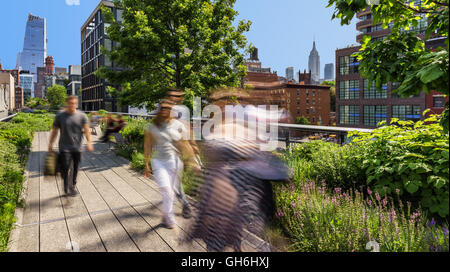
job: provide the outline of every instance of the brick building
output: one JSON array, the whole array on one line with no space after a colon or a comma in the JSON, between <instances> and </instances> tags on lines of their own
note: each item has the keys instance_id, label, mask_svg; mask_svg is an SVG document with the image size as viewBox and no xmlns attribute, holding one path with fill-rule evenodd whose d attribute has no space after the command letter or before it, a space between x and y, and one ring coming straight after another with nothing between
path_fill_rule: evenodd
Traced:
<instances>
[{"instance_id":1,"label":"brick building","mask_svg":"<svg viewBox=\"0 0 450 272\"><path fill-rule=\"evenodd\" d=\"M330 87L328 86L309 85L285 83L259 83L253 82L251 84L253 88L250 93L255 103L254 104L278 105L279 109L285 109L289 115L289 123L295 123L296 119L303 116L307 118L311 125L331 125L330 114Z\"/></svg>"},{"instance_id":2,"label":"brick building","mask_svg":"<svg viewBox=\"0 0 450 272\"><path fill-rule=\"evenodd\" d=\"M368 81L359 75L359 61L351 55L358 51L361 47L357 45L336 50L336 120L338 126L368 128L375 128L378 122L385 120L389 123L391 118L397 118L403 120L423 120L422 112L427 108L431 108L434 113L441 113L443 109L443 105L449 99L436 92L429 94L422 92L418 95L412 96L408 98L402 98L398 95L391 92L399 87L399 83L388 83L382 86L382 91L379 93L374 85L369 86ZM356 17L360 20L356 25L357 30L361 32L356 38L357 42L360 42L363 36L367 35L371 36L373 40L381 40L391 33L390 28L382 29L380 25L372 25L370 10L358 13ZM423 38L426 27L426 20L422 20L419 25L411 30L417 33L417 36ZM443 40L438 38L426 42L426 48L433 48L443 45Z\"/></svg>"},{"instance_id":3,"label":"brick building","mask_svg":"<svg viewBox=\"0 0 450 272\"><path fill-rule=\"evenodd\" d=\"M18 110L23 108L25 103L23 93L23 88L19 86L16 86L15 89L15 109Z\"/></svg>"}]
</instances>

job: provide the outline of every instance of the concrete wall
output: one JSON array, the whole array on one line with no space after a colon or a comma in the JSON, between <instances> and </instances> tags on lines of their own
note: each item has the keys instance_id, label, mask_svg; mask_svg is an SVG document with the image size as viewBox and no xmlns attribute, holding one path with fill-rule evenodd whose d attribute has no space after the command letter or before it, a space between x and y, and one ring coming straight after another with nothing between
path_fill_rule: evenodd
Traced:
<instances>
[{"instance_id":1,"label":"concrete wall","mask_svg":"<svg viewBox=\"0 0 450 272\"><path fill-rule=\"evenodd\" d=\"M2 85L3 86L2 91L0 94L0 110L13 111L15 108L15 84L14 77L9 73L0 73L0 85ZM9 94L5 95L5 93L6 92Z\"/></svg>"}]
</instances>

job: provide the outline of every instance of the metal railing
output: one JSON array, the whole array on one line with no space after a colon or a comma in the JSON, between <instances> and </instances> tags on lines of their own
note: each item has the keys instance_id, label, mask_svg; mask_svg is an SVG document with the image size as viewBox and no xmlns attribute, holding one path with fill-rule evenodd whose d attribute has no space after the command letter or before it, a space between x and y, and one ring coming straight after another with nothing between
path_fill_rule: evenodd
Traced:
<instances>
[{"instance_id":1,"label":"metal railing","mask_svg":"<svg viewBox=\"0 0 450 272\"><path fill-rule=\"evenodd\" d=\"M282 123L275 123L271 125L276 125L280 129L278 135L278 141L285 142L287 148L289 148L292 143L304 143L305 141L297 138L293 136L294 132L299 132L305 134L305 138L309 135L315 135L319 134L330 135L335 135L336 143L340 144L344 144L347 140L347 136L348 132L352 132L356 131L369 133L373 131L372 129L353 128L343 127L326 126L306 125L302 125ZM142 118L149 120L157 115L134 114L115 112L107 112L113 114L118 114L126 116L130 116L132 118ZM208 118L201 118L202 122L209 120ZM97 111L82 111L86 113L96 112ZM191 120L198 120L198 118L191 118Z\"/></svg>"},{"instance_id":2,"label":"metal railing","mask_svg":"<svg viewBox=\"0 0 450 272\"><path fill-rule=\"evenodd\" d=\"M7 122L9 121L16 116L18 115L16 114L12 114L14 115L10 115L6 117L0 119L0 122Z\"/></svg>"}]
</instances>

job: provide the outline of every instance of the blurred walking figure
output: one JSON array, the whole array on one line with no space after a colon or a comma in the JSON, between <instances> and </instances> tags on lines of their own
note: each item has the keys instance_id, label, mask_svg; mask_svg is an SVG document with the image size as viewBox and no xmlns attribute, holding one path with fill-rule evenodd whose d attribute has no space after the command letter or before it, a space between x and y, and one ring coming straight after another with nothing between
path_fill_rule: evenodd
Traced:
<instances>
[{"instance_id":1,"label":"blurred walking figure","mask_svg":"<svg viewBox=\"0 0 450 272\"><path fill-rule=\"evenodd\" d=\"M174 228L176 222L173 207L175 195L181 195L180 185L183 166L181 158L183 152L185 152L187 145L185 139L187 131L184 125L179 121L171 117L171 112L174 105L173 101L166 99L160 103L160 107L156 117L145 132L145 141L144 145L145 151L145 176L150 177L150 167L149 163L151 155L151 163L152 171L163 197L162 209L163 213L163 224L168 228Z\"/></svg>"},{"instance_id":2,"label":"blurred walking figure","mask_svg":"<svg viewBox=\"0 0 450 272\"><path fill-rule=\"evenodd\" d=\"M183 112L183 108L179 106L183 102L183 98L184 92L180 90L174 89L169 89L167 93L166 97L170 102L174 104L171 111L171 117L175 118L181 122L186 130L190 127L190 136L189 141L184 141L178 145L179 150L178 151L188 157L186 161L186 166L184 163L178 164L177 175L180 181L178 184L178 192L177 196L182 203L183 204L182 215L185 218L190 218L192 214L191 206L188 201L185 192L184 192L182 180L184 171L186 169L192 170L194 169L199 170L201 163L199 159L199 150L193 136L193 130L190 121L180 118Z\"/></svg>"},{"instance_id":3,"label":"blurred walking figure","mask_svg":"<svg viewBox=\"0 0 450 272\"><path fill-rule=\"evenodd\" d=\"M121 115L120 116L119 114L117 119L114 118L112 114L108 114L105 132L104 136L102 137L102 141L104 142L108 142L109 138L109 135L119 132L127 125L126 121L123 119Z\"/></svg>"},{"instance_id":4,"label":"blurred walking figure","mask_svg":"<svg viewBox=\"0 0 450 272\"><path fill-rule=\"evenodd\" d=\"M88 118L84 113L77 111L78 101L77 96L69 96L66 100L66 109L55 117L49 143L48 151L53 152L53 144L60 130L59 149L59 158L61 169L61 174L64 181L64 191L66 195L71 195L73 196L77 194L75 188L77 181L77 175L81 160L83 132L87 140L87 151L93 151ZM69 175L69 169L73 169L71 175Z\"/></svg>"},{"instance_id":5,"label":"blurred walking figure","mask_svg":"<svg viewBox=\"0 0 450 272\"><path fill-rule=\"evenodd\" d=\"M96 130L98 125L99 125L101 118L98 114L97 112L93 112L91 117L90 120L90 125L91 133L97 135L97 130Z\"/></svg>"},{"instance_id":6,"label":"blurred walking figure","mask_svg":"<svg viewBox=\"0 0 450 272\"><path fill-rule=\"evenodd\" d=\"M187 241L197 238L201 239L206 243L208 251L223 251L228 245L236 251L241 251L241 243L245 229L257 235L263 235L266 226L274 216L274 204L271 181L284 181L289 179L289 170L281 160L270 152L260 151L259 144L263 140L253 140L236 136L228 136L223 132L224 137L204 141L201 145L201 151L205 158L204 163L203 175L199 179L200 186L199 191L201 201L198 206L198 212L192 227L188 232ZM245 101L243 95L238 92L222 92L212 97L213 103L222 108L226 105L235 104L238 98L241 105ZM244 135L255 134L249 127L236 122L223 124L222 130L236 131L240 130L245 131ZM267 116L255 116L260 119L267 119ZM222 118L224 121L225 113Z\"/></svg>"}]
</instances>

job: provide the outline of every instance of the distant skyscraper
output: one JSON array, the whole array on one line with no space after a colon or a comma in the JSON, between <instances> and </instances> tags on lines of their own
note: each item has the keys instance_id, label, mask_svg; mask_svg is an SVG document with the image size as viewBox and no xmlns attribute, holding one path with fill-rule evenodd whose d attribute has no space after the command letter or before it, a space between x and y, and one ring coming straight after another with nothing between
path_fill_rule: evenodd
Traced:
<instances>
[{"instance_id":1,"label":"distant skyscraper","mask_svg":"<svg viewBox=\"0 0 450 272\"><path fill-rule=\"evenodd\" d=\"M311 72L312 78L313 81L318 82L320 81L320 57L318 51L317 52L315 41L313 43L313 48L310 53L309 57L308 68Z\"/></svg>"},{"instance_id":2,"label":"distant skyscraper","mask_svg":"<svg viewBox=\"0 0 450 272\"><path fill-rule=\"evenodd\" d=\"M293 67L289 67L287 68L286 69L286 79L289 81L294 81L294 69Z\"/></svg>"},{"instance_id":3,"label":"distant skyscraper","mask_svg":"<svg viewBox=\"0 0 450 272\"><path fill-rule=\"evenodd\" d=\"M22 71L20 74L20 87L22 87L23 91L23 98L25 102L26 102L28 98L33 97L35 97L34 86L34 82L33 84L34 79L34 75L28 73L28 71Z\"/></svg>"},{"instance_id":4,"label":"distant skyscraper","mask_svg":"<svg viewBox=\"0 0 450 272\"><path fill-rule=\"evenodd\" d=\"M44 61L47 55L47 42L46 23L46 19L30 14L29 14L26 26L24 42L23 51L18 54L16 67L25 70L30 71L31 74L36 75L37 73L37 67L44 67ZM35 81L37 78L35 75Z\"/></svg>"},{"instance_id":5,"label":"distant skyscraper","mask_svg":"<svg viewBox=\"0 0 450 272\"><path fill-rule=\"evenodd\" d=\"M332 63L328 63L330 64L326 64L324 70L324 79L327 80L334 80L334 64Z\"/></svg>"}]
</instances>

